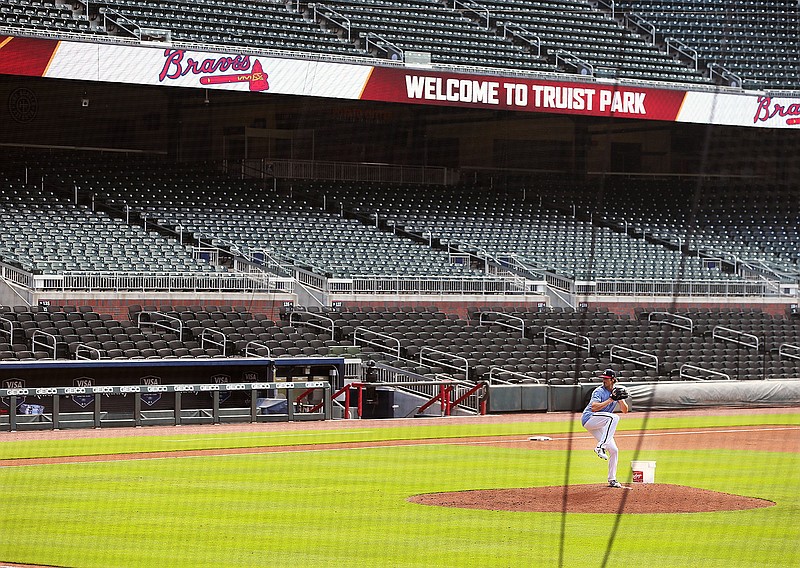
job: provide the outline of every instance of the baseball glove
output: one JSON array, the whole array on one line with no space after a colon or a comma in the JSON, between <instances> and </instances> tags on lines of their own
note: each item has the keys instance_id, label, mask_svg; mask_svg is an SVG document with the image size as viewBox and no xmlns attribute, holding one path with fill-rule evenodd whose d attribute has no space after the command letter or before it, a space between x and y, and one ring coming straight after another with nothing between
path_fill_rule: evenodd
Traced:
<instances>
[{"instance_id":1,"label":"baseball glove","mask_svg":"<svg viewBox=\"0 0 800 568\"><path fill-rule=\"evenodd\" d=\"M628 398L629 395L626 389L622 386L615 386L612 391L611 398L616 401Z\"/></svg>"}]
</instances>

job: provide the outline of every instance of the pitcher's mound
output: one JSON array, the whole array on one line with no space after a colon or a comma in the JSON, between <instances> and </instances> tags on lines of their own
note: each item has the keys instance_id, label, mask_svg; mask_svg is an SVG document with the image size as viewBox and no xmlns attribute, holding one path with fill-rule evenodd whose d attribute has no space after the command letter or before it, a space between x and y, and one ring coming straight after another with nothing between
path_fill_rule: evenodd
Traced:
<instances>
[{"instance_id":1,"label":"pitcher's mound","mask_svg":"<svg viewBox=\"0 0 800 568\"><path fill-rule=\"evenodd\" d=\"M504 511L537 512L600 513L691 513L742 510L769 507L776 504L767 500L683 486L664 484L637 484L626 485L627 489L610 488L605 485L581 485L482 490L427 494L410 497L409 501L420 504L436 506Z\"/></svg>"}]
</instances>

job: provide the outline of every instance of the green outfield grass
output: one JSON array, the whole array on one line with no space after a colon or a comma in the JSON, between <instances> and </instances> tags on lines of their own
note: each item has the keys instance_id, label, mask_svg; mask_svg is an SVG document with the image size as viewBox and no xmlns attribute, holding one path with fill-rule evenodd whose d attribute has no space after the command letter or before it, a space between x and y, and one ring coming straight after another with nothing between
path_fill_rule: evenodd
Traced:
<instances>
[{"instance_id":1,"label":"green outfield grass","mask_svg":"<svg viewBox=\"0 0 800 568\"><path fill-rule=\"evenodd\" d=\"M437 444L433 445L309 451L12 467L0 468L0 561L79 567L137 567L264 566L327 567L335 565L369 567L431 566L476 567L559 566L613 566L680 567L799 566L800 554L800 454L719 450L647 451L647 459L657 459L656 481L697 487L772 500L777 506L749 511L672 515L517 513L432 507L406 502L411 495L444 491L592 483L603 481L606 467L588 450L570 452ZM560 422L456 425L415 423L389 428L271 433L267 424L262 432L187 436L178 429L172 435L105 438L67 442L0 442L0 457L90 454L326 442L568 432L576 429L573 419ZM648 428L716 427L769 424L798 425L799 414L656 418L647 421ZM630 481L629 463L635 453L622 448L619 479ZM635 430L642 426L644 417L629 416L620 429Z\"/></svg>"}]
</instances>

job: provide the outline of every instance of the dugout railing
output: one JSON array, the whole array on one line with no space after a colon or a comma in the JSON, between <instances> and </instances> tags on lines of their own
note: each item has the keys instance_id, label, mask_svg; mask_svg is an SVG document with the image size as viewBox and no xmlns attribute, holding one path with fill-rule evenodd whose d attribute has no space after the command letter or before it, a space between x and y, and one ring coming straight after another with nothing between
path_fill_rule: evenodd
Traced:
<instances>
[{"instance_id":1,"label":"dugout railing","mask_svg":"<svg viewBox=\"0 0 800 568\"><path fill-rule=\"evenodd\" d=\"M398 390L420 397L436 398L439 394L437 381L444 380L453 384L454 394L459 400L459 406L464 410L473 414L479 414L481 410L481 397L477 395L475 387L480 383L470 379L470 368L467 360L457 356L452 356L465 361L464 369L457 365L450 365L443 361L435 359L426 360L421 351L417 362L406 359L398 358L393 361L379 362L374 365L374 378L370 379L365 373L365 382L372 383L378 382L393 385ZM408 370L394 365L405 363L414 363L416 370ZM430 353L438 352L446 356L451 354L429 349ZM425 370L424 374L415 372ZM427 365L433 362L435 366ZM469 395L463 396L469 390ZM451 373L447 369L455 372Z\"/></svg>"},{"instance_id":2,"label":"dugout railing","mask_svg":"<svg viewBox=\"0 0 800 568\"><path fill-rule=\"evenodd\" d=\"M475 396L479 399L479 414L484 416L487 412L488 385L484 382L472 384L447 378L438 378L424 381L361 382L357 381L349 383L330 395L332 401L340 400L347 412L353 407L356 413L355 418L362 418L364 414L365 393L370 389L385 388L424 387L433 389L435 393L416 408L416 414L423 414L430 408L438 403L441 416L451 416L459 406ZM311 408L308 412L319 412L323 405L324 401ZM310 394L310 390L301 394L295 402L300 403L304 397ZM352 400L355 392L355 401Z\"/></svg>"},{"instance_id":3,"label":"dugout railing","mask_svg":"<svg viewBox=\"0 0 800 568\"><path fill-rule=\"evenodd\" d=\"M331 385L328 381L270 382L203 384L92 386L78 387L0 388L0 399L9 414L0 416L0 423L10 431L21 429L55 429L115 426L178 425L192 423L219 424L233 422L258 422L331 420ZM297 412L293 402L295 390L306 392L322 390L321 402L311 411ZM63 413L59 409L64 397L81 397L88 411ZM169 410L147 410L147 397L158 397L171 394L174 402ZM183 404L184 396L209 394L211 403L209 408L185 408ZM249 405L223 408L222 400L232 393L249 394ZM128 411L121 411L116 403L114 412L103 411L104 401L111 397L129 398ZM29 403L27 400L46 401L49 412L44 412L45 404ZM278 396L282 390L286 397Z\"/></svg>"}]
</instances>

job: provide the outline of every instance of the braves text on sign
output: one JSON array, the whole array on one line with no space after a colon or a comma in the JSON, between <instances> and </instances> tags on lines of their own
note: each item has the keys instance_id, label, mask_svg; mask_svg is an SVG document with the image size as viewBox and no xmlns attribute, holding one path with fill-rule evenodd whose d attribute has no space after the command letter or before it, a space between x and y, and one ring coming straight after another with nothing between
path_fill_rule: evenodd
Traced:
<instances>
[{"instance_id":1,"label":"braves text on sign","mask_svg":"<svg viewBox=\"0 0 800 568\"><path fill-rule=\"evenodd\" d=\"M773 101L770 97L762 96L758 98L758 105L753 120L754 124L760 121L765 122L776 116L783 118L785 116L787 125L795 125L800 124L800 103L791 103L786 105Z\"/></svg>"},{"instance_id":2,"label":"braves text on sign","mask_svg":"<svg viewBox=\"0 0 800 568\"><path fill-rule=\"evenodd\" d=\"M166 79L175 79L191 73L197 75L229 70L238 71L248 71L251 67L251 62L248 55L211 57L200 60L189 57L185 57L186 51L168 49L164 51L165 62L159 74L159 81L162 82Z\"/></svg>"}]
</instances>

